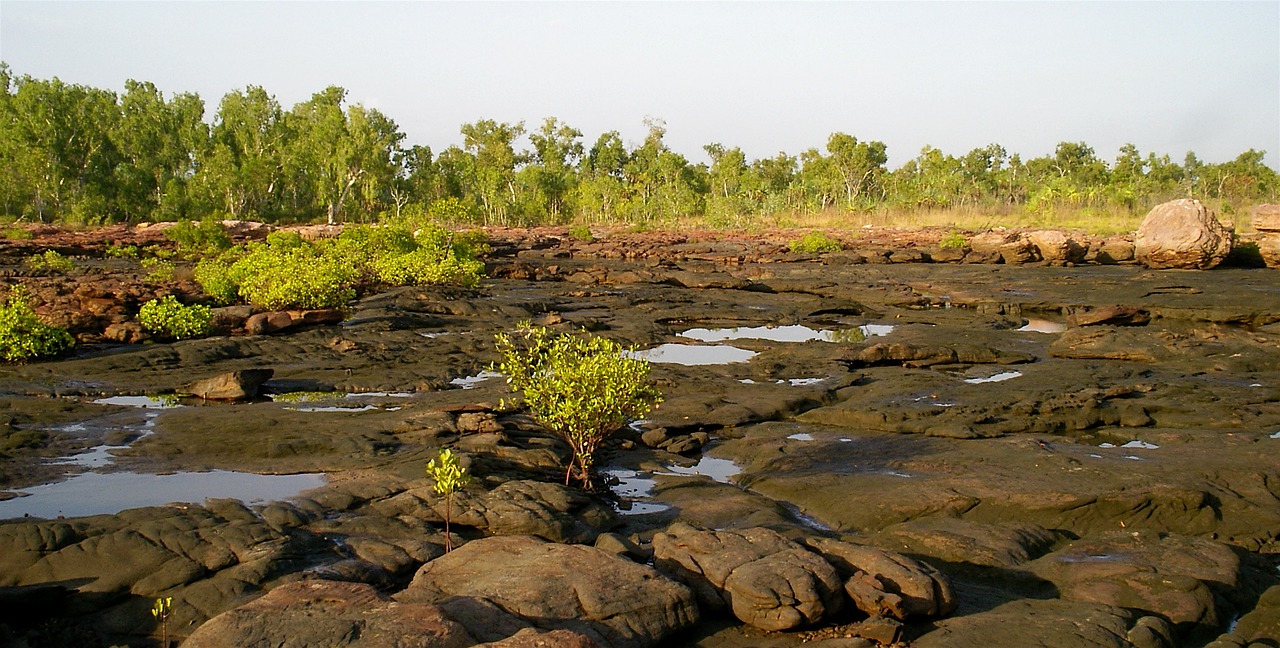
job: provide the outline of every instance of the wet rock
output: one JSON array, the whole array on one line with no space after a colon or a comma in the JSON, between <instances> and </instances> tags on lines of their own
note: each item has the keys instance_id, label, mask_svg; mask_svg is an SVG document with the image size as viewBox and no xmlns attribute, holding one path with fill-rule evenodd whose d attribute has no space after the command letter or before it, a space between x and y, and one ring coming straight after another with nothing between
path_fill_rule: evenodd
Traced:
<instances>
[{"instance_id":1,"label":"wet rock","mask_svg":"<svg viewBox=\"0 0 1280 648\"><path fill-rule=\"evenodd\" d=\"M808 538L804 543L834 566L846 580L845 591L861 611L873 616L888 616L902 621L912 617L942 617L954 612L957 603L949 580L934 567L899 554L873 547L857 545L828 538Z\"/></svg>"},{"instance_id":2,"label":"wet rock","mask_svg":"<svg viewBox=\"0 0 1280 648\"><path fill-rule=\"evenodd\" d=\"M325 581L301 581L280 586L256 600L215 617L197 629L182 645L194 648L259 645L306 645L379 647L462 647L478 643L463 625L453 620L439 606L396 602L366 584Z\"/></svg>"},{"instance_id":3,"label":"wet rock","mask_svg":"<svg viewBox=\"0 0 1280 648\"><path fill-rule=\"evenodd\" d=\"M184 391L205 400L244 400L251 399L257 396L260 386L274 375L274 370L269 368L233 371L194 382L185 387Z\"/></svg>"},{"instance_id":4,"label":"wet rock","mask_svg":"<svg viewBox=\"0 0 1280 648\"><path fill-rule=\"evenodd\" d=\"M1076 311L1066 317L1069 325L1078 327L1102 325L1125 326L1142 326L1148 324L1151 319L1150 313L1145 309L1134 306L1122 306L1118 305L1095 307Z\"/></svg>"},{"instance_id":5,"label":"wet rock","mask_svg":"<svg viewBox=\"0 0 1280 648\"><path fill-rule=\"evenodd\" d=\"M1215 627L1223 618L1217 607L1213 590L1227 592L1237 588L1240 577L1240 560L1229 547L1212 541L1176 535L1137 532L1132 534L1111 534L1085 538L1025 566L1035 574L1055 584L1063 598L1142 610L1165 617L1183 633Z\"/></svg>"},{"instance_id":6,"label":"wet rock","mask_svg":"<svg viewBox=\"0 0 1280 648\"><path fill-rule=\"evenodd\" d=\"M410 586L394 597L402 603L434 603L454 597L484 598L506 611L544 629L568 629L596 637L604 646L653 646L666 637L697 622L700 616L691 591L654 570L592 547L550 543L531 536L500 536L473 541L421 567Z\"/></svg>"},{"instance_id":7,"label":"wet rock","mask_svg":"<svg viewBox=\"0 0 1280 648\"><path fill-rule=\"evenodd\" d=\"M1045 600L1022 599L1000 602L989 609L952 617L934 623L934 629L912 641L912 648L982 648L994 646L1077 646L1095 648L1134 648L1127 635L1137 620L1132 612L1110 606L1054 599Z\"/></svg>"},{"instance_id":8,"label":"wet rock","mask_svg":"<svg viewBox=\"0 0 1280 648\"><path fill-rule=\"evenodd\" d=\"M576 490L560 484L528 480L512 480L503 483L491 491L477 493L466 489L453 495L451 524L472 527L494 535L534 535L556 542L591 543L600 533L616 524L616 518L611 509ZM407 515L443 525L446 508L445 499L428 487L414 489L372 504L372 508L383 515L394 516Z\"/></svg>"},{"instance_id":9,"label":"wet rock","mask_svg":"<svg viewBox=\"0 0 1280 648\"><path fill-rule=\"evenodd\" d=\"M850 367L863 367L895 364L910 367L927 367L942 364L1014 364L1034 361L1034 357L1028 354L1013 352L1004 352L991 348L974 345L958 344L950 346L938 345L928 345L886 342L874 344L844 357Z\"/></svg>"},{"instance_id":10,"label":"wet rock","mask_svg":"<svg viewBox=\"0 0 1280 648\"><path fill-rule=\"evenodd\" d=\"M1240 617L1231 628L1214 642L1209 644L1207 648L1225 648L1239 646L1268 646L1268 642L1274 642L1280 635L1280 585L1273 585L1262 594L1253 609Z\"/></svg>"},{"instance_id":11,"label":"wet rock","mask_svg":"<svg viewBox=\"0 0 1280 648\"><path fill-rule=\"evenodd\" d=\"M917 555L927 556L954 563L966 563L996 567L1011 567L1023 564L1044 554L1057 541L1061 539L1060 534L1033 524L1014 524L990 525L949 517L930 517L893 525L881 530L875 538L878 544Z\"/></svg>"},{"instance_id":12,"label":"wet rock","mask_svg":"<svg viewBox=\"0 0 1280 648\"><path fill-rule=\"evenodd\" d=\"M1213 214L1196 199L1181 199L1158 205L1149 212L1138 229L1135 240L1135 258L1149 268L1209 269L1219 264L1231 251L1233 240L1232 232L1221 224Z\"/></svg>"},{"instance_id":13,"label":"wet rock","mask_svg":"<svg viewBox=\"0 0 1280 648\"><path fill-rule=\"evenodd\" d=\"M670 574L694 588L700 602L713 610L729 608L737 618L750 625L770 631L787 630L818 622L840 609L842 603L840 578L834 567L817 555L771 530L758 528L735 531L703 531L684 524L675 524L653 538L655 564L662 572Z\"/></svg>"}]
</instances>

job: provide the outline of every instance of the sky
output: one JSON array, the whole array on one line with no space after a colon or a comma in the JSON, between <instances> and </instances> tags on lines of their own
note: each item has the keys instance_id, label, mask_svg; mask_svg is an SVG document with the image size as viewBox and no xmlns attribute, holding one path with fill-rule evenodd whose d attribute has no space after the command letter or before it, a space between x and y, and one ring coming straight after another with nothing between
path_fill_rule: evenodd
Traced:
<instances>
[{"instance_id":1,"label":"sky","mask_svg":"<svg viewBox=\"0 0 1280 648\"><path fill-rule=\"evenodd\" d=\"M152 82L167 95L198 92L211 120L223 95L250 85L262 86L288 108L332 84L348 89L348 101L379 109L397 122L410 144L426 144L437 152L462 142L460 126L483 119L523 123L532 131L550 116L582 131L587 147L603 132L615 130L632 146L644 140L646 117L665 120L668 146L695 162L707 162L703 145L740 146L750 160L823 147L833 131L886 143L892 170L931 146L955 156L995 142L1026 159L1051 154L1058 142L1085 142L1110 163L1125 143L1181 161L1188 150L1209 162L1226 162L1249 149L1266 150L1265 163L1280 170L1280 0L1253 2L463 2L76 2L0 0L0 57L18 74L121 91L127 79Z\"/></svg>"}]
</instances>

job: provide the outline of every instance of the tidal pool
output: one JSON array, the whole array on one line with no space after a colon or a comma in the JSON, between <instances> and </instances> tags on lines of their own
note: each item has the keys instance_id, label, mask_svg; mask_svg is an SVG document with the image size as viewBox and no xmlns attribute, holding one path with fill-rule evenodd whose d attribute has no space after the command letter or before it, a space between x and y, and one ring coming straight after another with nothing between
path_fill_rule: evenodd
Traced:
<instances>
[{"instance_id":1,"label":"tidal pool","mask_svg":"<svg viewBox=\"0 0 1280 648\"><path fill-rule=\"evenodd\" d=\"M709 477L718 482L728 484L732 483L730 478L740 473L742 469L731 460L712 457L704 455L694 466L685 467L672 465L668 467L669 474L687 476L701 475Z\"/></svg>"},{"instance_id":2,"label":"tidal pool","mask_svg":"<svg viewBox=\"0 0 1280 648\"><path fill-rule=\"evenodd\" d=\"M26 516L49 519L118 513L126 509L150 506L160 506L177 502L200 503L209 498L230 498L252 503L288 499L306 490L322 486L325 482L324 474L267 475L216 470L208 472L182 472L160 475L125 472L107 473L87 472L62 482L18 489L19 497L0 502L0 519L17 518Z\"/></svg>"},{"instance_id":3,"label":"tidal pool","mask_svg":"<svg viewBox=\"0 0 1280 648\"><path fill-rule=\"evenodd\" d=\"M478 386L482 383L495 378L502 377L501 373L486 370L482 370L478 374L471 376L455 378L450 381L450 384L458 386L464 389L472 389Z\"/></svg>"},{"instance_id":4,"label":"tidal pool","mask_svg":"<svg viewBox=\"0 0 1280 648\"><path fill-rule=\"evenodd\" d=\"M802 325L742 327L708 329L704 328L689 329L678 334L679 336L704 342L716 342L747 339L755 339L779 342L798 343L812 341L837 342L860 342L868 337L888 335L894 327L890 325L867 324L863 326L833 330L821 330Z\"/></svg>"},{"instance_id":5,"label":"tidal pool","mask_svg":"<svg viewBox=\"0 0 1280 648\"><path fill-rule=\"evenodd\" d=\"M1062 333L1067 329L1066 324L1044 319L1028 318L1027 324L1015 330L1022 332L1036 332L1050 334Z\"/></svg>"},{"instance_id":6,"label":"tidal pool","mask_svg":"<svg viewBox=\"0 0 1280 648\"><path fill-rule=\"evenodd\" d=\"M636 471L618 468L601 471L617 480L617 484L611 486L611 489L621 500L616 507L619 513L625 515L640 515L664 511L670 509L669 505L657 502L636 500L650 498L656 483L654 479L642 475Z\"/></svg>"},{"instance_id":7,"label":"tidal pool","mask_svg":"<svg viewBox=\"0 0 1280 648\"><path fill-rule=\"evenodd\" d=\"M970 384L992 383L1005 381L1022 376L1021 372L1015 371L1007 371L998 373L985 377L978 377L965 379L964 382Z\"/></svg>"},{"instance_id":8,"label":"tidal pool","mask_svg":"<svg viewBox=\"0 0 1280 648\"><path fill-rule=\"evenodd\" d=\"M698 366L728 364L746 362L758 354L753 351L725 345L686 345L668 343L650 349L624 353L628 357L643 359L653 363L678 364L686 366Z\"/></svg>"}]
</instances>

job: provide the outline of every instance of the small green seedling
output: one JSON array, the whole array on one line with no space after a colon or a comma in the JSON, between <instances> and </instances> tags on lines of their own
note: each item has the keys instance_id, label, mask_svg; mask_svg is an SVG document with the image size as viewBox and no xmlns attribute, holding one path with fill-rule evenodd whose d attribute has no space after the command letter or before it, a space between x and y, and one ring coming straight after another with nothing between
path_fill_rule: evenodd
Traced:
<instances>
[{"instance_id":1,"label":"small green seedling","mask_svg":"<svg viewBox=\"0 0 1280 648\"><path fill-rule=\"evenodd\" d=\"M452 550L450 528L453 494L467 485L470 479L466 469L460 465L458 458L452 451L446 448L441 450L437 459L429 461L426 468L427 475L435 480L434 489L437 493L446 496L446 504L445 523L446 527L445 540L445 549L446 553Z\"/></svg>"},{"instance_id":2,"label":"small green seedling","mask_svg":"<svg viewBox=\"0 0 1280 648\"><path fill-rule=\"evenodd\" d=\"M160 625L162 637L161 648L167 648L169 644L168 633L168 622L172 606L173 597L166 597L162 598L157 598L151 610L153 617Z\"/></svg>"}]
</instances>

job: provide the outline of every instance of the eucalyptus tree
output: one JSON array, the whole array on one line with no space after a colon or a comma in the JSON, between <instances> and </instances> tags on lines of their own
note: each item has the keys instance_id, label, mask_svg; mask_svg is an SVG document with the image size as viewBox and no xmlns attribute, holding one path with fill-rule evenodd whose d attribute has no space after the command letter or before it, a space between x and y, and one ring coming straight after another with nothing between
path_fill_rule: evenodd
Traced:
<instances>
[{"instance_id":1,"label":"eucalyptus tree","mask_svg":"<svg viewBox=\"0 0 1280 648\"><path fill-rule=\"evenodd\" d=\"M535 209L556 221L560 220L566 211L570 209L569 201L577 181L576 167L584 155L582 132L565 124L552 117L547 117L539 129L529 135L533 147L531 163L522 170L526 183L534 193L534 199L526 202L529 209Z\"/></svg>"},{"instance_id":2,"label":"eucalyptus tree","mask_svg":"<svg viewBox=\"0 0 1280 648\"><path fill-rule=\"evenodd\" d=\"M737 147L727 149L718 142L703 146L712 162L707 175L707 194L705 211L718 225L741 224L741 218L759 211L762 206L765 192L764 181L755 167L749 165L743 151Z\"/></svg>"},{"instance_id":3,"label":"eucalyptus tree","mask_svg":"<svg viewBox=\"0 0 1280 648\"><path fill-rule=\"evenodd\" d=\"M474 158L474 163L468 189L478 197L486 222L490 224L510 224L517 195L515 176L516 167L526 161L527 156L515 150L515 141L525 133L523 122L511 124L485 119L460 127L464 138L464 150Z\"/></svg>"},{"instance_id":4,"label":"eucalyptus tree","mask_svg":"<svg viewBox=\"0 0 1280 648\"><path fill-rule=\"evenodd\" d=\"M328 224L336 224L350 202L356 204L359 216L373 216L388 197L395 174L394 158L404 137L393 120L376 110L357 104L344 109L345 89L331 85L307 101L296 105L285 117L291 136L287 169L299 194L310 197L312 211L324 214Z\"/></svg>"},{"instance_id":5,"label":"eucalyptus tree","mask_svg":"<svg viewBox=\"0 0 1280 648\"><path fill-rule=\"evenodd\" d=\"M109 135L118 119L115 94L108 91L64 83L58 79L42 80L24 76L15 80L5 67L4 113L5 125L0 151L4 156L2 171L5 200L21 211L20 215L40 220L69 219L85 222L112 218L111 204L115 187L111 174L119 158Z\"/></svg>"},{"instance_id":6,"label":"eucalyptus tree","mask_svg":"<svg viewBox=\"0 0 1280 648\"><path fill-rule=\"evenodd\" d=\"M283 210L285 147L289 140L289 134L284 123L284 112L276 99L259 86L248 86L245 90L230 92L223 97L214 118L209 141L197 158L197 169L192 189L201 193L211 209L222 211L236 218L275 218Z\"/></svg>"},{"instance_id":7,"label":"eucalyptus tree","mask_svg":"<svg viewBox=\"0 0 1280 648\"><path fill-rule=\"evenodd\" d=\"M182 93L166 102L162 94L153 84L129 80L119 102L120 117L110 135L121 159L114 169L118 209L128 218L173 219L184 215L187 184L195 172L195 152L204 147L209 137L208 128L203 121L204 105L198 95Z\"/></svg>"},{"instance_id":8,"label":"eucalyptus tree","mask_svg":"<svg viewBox=\"0 0 1280 648\"><path fill-rule=\"evenodd\" d=\"M574 201L579 217L594 221L613 221L622 218L629 191L625 169L630 157L618 131L610 131L600 135L580 161L577 175L578 179L574 194Z\"/></svg>"}]
</instances>

